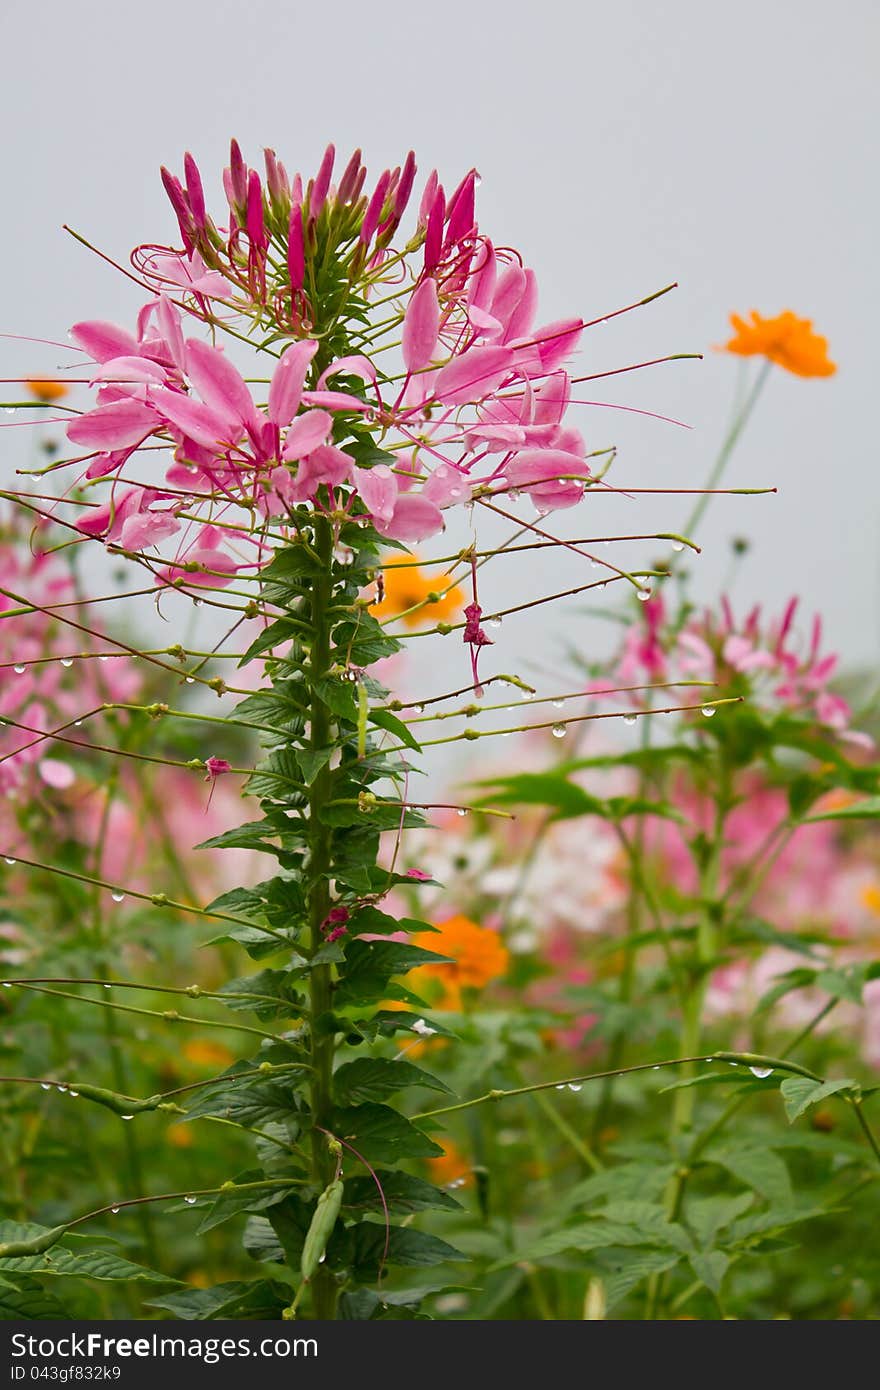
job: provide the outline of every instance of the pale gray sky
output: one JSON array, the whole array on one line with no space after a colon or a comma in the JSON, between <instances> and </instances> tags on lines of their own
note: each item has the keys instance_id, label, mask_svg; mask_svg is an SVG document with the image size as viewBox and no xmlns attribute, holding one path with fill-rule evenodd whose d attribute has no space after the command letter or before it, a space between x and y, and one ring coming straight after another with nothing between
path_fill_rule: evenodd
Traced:
<instances>
[{"instance_id":1,"label":"pale gray sky","mask_svg":"<svg viewBox=\"0 0 880 1390\"><path fill-rule=\"evenodd\" d=\"M114 0L71 5L8 6L2 25L3 183L1 329L59 338L80 317L133 320L140 292L60 231L65 220L122 260L136 242L170 238L174 227L157 175L161 162L179 168L185 147L197 156L220 209L219 174L233 133L254 164L271 144L290 167L311 171L329 138L345 153L359 144L375 173L414 146L423 174L437 164L449 187L473 163L481 170L480 224L497 242L517 245L537 271L547 318L571 311L592 318L678 279L679 291L588 336L582 370L598 370L724 341L728 311L795 309L826 333L841 371L830 381L803 381L776 372L733 471L739 485L778 483L779 497L718 500L705 527L698 592L710 598L727 566L729 537L746 532L756 545L737 592L779 608L794 590L826 614L830 635L849 661L877 661L880 485L876 445L878 16L877 0L737 0L736 4L688 0L519 4L494 0L308 6L276 0ZM618 484L692 487L702 480L720 438L735 379L735 361L710 352L705 362L674 364L594 386L596 399L655 410L691 423L691 432L612 410L583 411L579 421L590 446L619 443ZM591 498L559 523L568 536L681 527L685 499ZM550 561L500 565L482 595L487 608L579 582L577 562L557 555ZM552 655L555 635L573 628L564 610L506 623L500 669L514 669L520 656ZM2 375L53 369L53 350L1 342ZM20 434L4 430L3 479L11 474ZM462 651L433 648L463 667Z\"/></svg>"}]
</instances>

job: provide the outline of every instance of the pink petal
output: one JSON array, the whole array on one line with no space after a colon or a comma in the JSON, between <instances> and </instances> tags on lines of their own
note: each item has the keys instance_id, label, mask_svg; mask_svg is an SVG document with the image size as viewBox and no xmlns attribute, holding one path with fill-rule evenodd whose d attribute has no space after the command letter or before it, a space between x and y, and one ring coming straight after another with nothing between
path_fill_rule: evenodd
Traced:
<instances>
[{"instance_id":1,"label":"pink petal","mask_svg":"<svg viewBox=\"0 0 880 1390\"><path fill-rule=\"evenodd\" d=\"M163 384L167 374L159 364L142 357L122 356L110 359L100 366L93 378L94 382L110 381L108 382Z\"/></svg>"},{"instance_id":2,"label":"pink petal","mask_svg":"<svg viewBox=\"0 0 880 1390\"><path fill-rule=\"evenodd\" d=\"M470 489L467 478L455 468L442 462L433 471L423 487L421 495L440 508L444 508L466 502L470 496Z\"/></svg>"},{"instance_id":3,"label":"pink petal","mask_svg":"<svg viewBox=\"0 0 880 1390\"><path fill-rule=\"evenodd\" d=\"M100 321L88 321L75 324L71 330L70 335L75 344L95 360L99 362L104 362L114 357L138 354L138 342L130 332L111 323Z\"/></svg>"},{"instance_id":4,"label":"pink petal","mask_svg":"<svg viewBox=\"0 0 880 1390\"><path fill-rule=\"evenodd\" d=\"M288 430L282 455L283 459L287 461L300 459L325 442L332 428L332 417L328 412L320 410L311 410L297 416Z\"/></svg>"},{"instance_id":5,"label":"pink petal","mask_svg":"<svg viewBox=\"0 0 880 1390\"><path fill-rule=\"evenodd\" d=\"M539 353L543 369L546 373L552 371L576 350L583 330L582 320L572 318L557 321L543 326L534 332L533 339Z\"/></svg>"},{"instance_id":6,"label":"pink petal","mask_svg":"<svg viewBox=\"0 0 880 1390\"><path fill-rule=\"evenodd\" d=\"M275 424L283 427L291 422L299 407L304 384L309 366L318 348L318 341L307 339L291 345L283 353L273 374L269 390L268 407L270 420Z\"/></svg>"},{"instance_id":7,"label":"pink petal","mask_svg":"<svg viewBox=\"0 0 880 1390\"><path fill-rule=\"evenodd\" d=\"M75 781L75 773L69 765L58 760L50 758L43 758L38 765L38 770L42 781L55 790L65 790L71 787Z\"/></svg>"},{"instance_id":8,"label":"pink petal","mask_svg":"<svg viewBox=\"0 0 880 1390\"><path fill-rule=\"evenodd\" d=\"M302 403L334 410L353 410L363 413L370 413L373 408L369 403L356 396L344 392L316 390L317 391L304 391L302 395Z\"/></svg>"},{"instance_id":9,"label":"pink petal","mask_svg":"<svg viewBox=\"0 0 880 1390\"><path fill-rule=\"evenodd\" d=\"M189 379L205 403L221 416L238 420L245 425L254 425L257 421L257 414L249 388L240 373L221 350L197 339L189 339L186 344L186 368Z\"/></svg>"},{"instance_id":10,"label":"pink petal","mask_svg":"<svg viewBox=\"0 0 880 1390\"><path fill-rule=\"evenodd\" d=\"M127 518L122 527L120 537L120 543L126 550L137 551L157 544L179 531L181 524L177 518L167 513L154 513L146 511Z\"/></svg>"},{"instance_id":11,"label":"pink petal","mask_svg":"<svg viewBox=\"0 0 880 1390\"><path fill-rule=\"evenodd\" d=\"M182 393L158 388L151 393L152 402L164 418L205 448L215 451L222 445L234 443L241 436L242 428L238 422L231 421L227 415L219 413L207 405L192 399Z\"/></svg>"},{"instance_id":12,"label":"pink petal","mask_svg":"<svg viewBox=\"0 0 880 1390\"><path fill-rule=\"evenodd\" d=\"M352 468L352 481L358 494L374 521L389 522L394 514L399 489L397 481L390 468L385 465L378 465L372 469Z\"/></svg>"},{"instance_id":13,"label":"pink petal","mask_svg":"<svg viewBox=\"0 0 880 1390\"><path fill-rule=\"evenodd\" d=\"M524 283L520 297L510 315L504 341L525 337L531 329L537 310L537 301L538 297L536 276L530 268L524 271Z\"/></svg>"},{"instance_id":14,"label":"pink petal","mask_svg":"<svg viewBox=\"0 0 880 1390\"><path fill-rule=\"evenodd\" d=\"M313 451L307 458L300 462L291 492L295 500L301 501L314 497L320 485L336 486L350 480L353 464L351 457L336 447L329 445L323 445Z\"/></svg>"},{"instance_id":15,"label":"pink petal","mask_svg":"<svg viewBox=\"0 0 880 1390\"><path fill-rule=\"evenodd\" d=\"M98 407L75 420L71 421L67 428L68 439L73 443L86 448L107 451L139 443L161 424L157 413L147 406L133 400L124 400Z\"/></svg>"},{"instance_id":16,"label":"pink petal","mask_svg":"<svg viewBox=\"0 0 880 1390\"><path fill-rule=\"evenodd\" d=\"M510 348L501 346L486 346L472 348L460 356L454 358L438 372L435 387L435 396L446 404L455 405L482 398L497 387L509 371L514 355Z\"/></svg>"},{"instance_id":17,"label":"pink petal","mask_svg":"<svg viewBox=\"0 0 880 1390\"><path fill-rule=\"evenodd\" d=\"M390 521L376 521L376 529L385 536L407 543L419 542L441 531L444 525L441 511L434 503L420 494L410 492L399 494Z\"/></svg>"},{"instance_id":18,"label":"pink petal","mask_svg":"<svg viewBox=\"0 0 880 1390\"><path fill-rule=\"evenodd\" d=\"M520 451L504 468L504 474L512 488L524 488L548 481L557 481L563 478L584 478L589 476L589 469L584 459L576 454L557 449L533 449Z\"/></svg>"},{"instance_id":19,"label":"pink petal","mask_svg":"<svg viewBox=\"0 0 880 1390\"><path fill-rule=\"evenodd\" d=\"M437 345L440 319L440 313L436 282L429 276L419 286L411 297L404 318L402 341L402 352L407 372L415 372L429 365Z\"/></svg>"}]
</instances>

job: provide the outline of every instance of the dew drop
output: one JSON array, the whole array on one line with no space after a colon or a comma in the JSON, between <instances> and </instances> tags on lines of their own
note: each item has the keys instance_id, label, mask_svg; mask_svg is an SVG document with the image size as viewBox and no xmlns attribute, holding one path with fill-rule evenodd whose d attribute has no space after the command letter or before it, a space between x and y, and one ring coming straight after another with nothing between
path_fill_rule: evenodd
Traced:
<instances>
[{"instance_id":1,"label":"dew drop","mask_svg":"<svg viewBox=\"0 0 880 1390\"><path fill-rule=\"evenodd\" d=\"M5 863L9 866L13 866L16 864L16 860L12 857L5 857Z\"/></svg>"},{"instance_id":2,"label":"dew drop","mask_svg":"<svg viewBox=\"0 0 880 1390\"><path fill-rule=\"evenodd\" d=\"M582 1083L569 1083L568 1087L569 1091L575 1093L579 1093L582 1089Z\"/></svg>"},{"instance_id":3,"label":"dew drop","mask_svg":"<svg viewBox=\"0 0 880 1390\"><path fill-rule=\"evenodd\" d=\"M197 1197L190 1195L186 1195L184 1200L187 1205L195 1205L197 1201Z\"/></svg>"},{"instance_id":4,"label":"dew drop","mask_svg":"<svg viewBox=\"0 0 880 1390\"><path fill-rule=\"evenodd\" d=\"M190 684L195 684L194 677L188 675L185 679L185 683Z\"/></svg>"},{"instance_id":5,"label":"dew drop","mask_svg":"<svg viewBox=\"0 0 880 1390\"><path fill-rule=\"evenodd\" d=\"M111 985L108 983L104 983L103 986L104 989L109 990L111 989Z\"/></svg>"},{"instance_id":6,"label":"dew drop","mask_svg":"<svg viewBox=\"0 0 880 1390\"><path fill-rule=\"evenodd\" d=\"M197 598L193 599L193 606L198 607L202 607L203 600Z\"/></svg>"},{"instance_id":7,"label":"dew drop","mask_svg":"<svg viewBox=\"0 0 880 1390\"><path fill-rule=\"evenodd\" d=\"M416 714L420 715L424 713L425 708L424 704L418 704L414 706L414 710Z\"/></svg>"},{"instance_id":8,"label":"dew drop","mask_svg":"<svg viewBox=\"0 0 880 1390\"><path fill-rule=\"evenodd\" d=\"M125 896L124 893L118 892L113 892L111 895L112 900L117 903L123 902Z\"/></svg>"},{"instance_id":9,"label":"dew drop","mask_svg":"<svg viewBox=\"0 0 880 1390\"><path fill-rule=\"evenodd\" d=\"M704 717L709 718L713 717L716 712L716 707L711 705L706 705L702 707L701 713Z\"/></svg>"},{"instance_id":10,"label":"dew drop","mask_svg":"<svg viewBox=\"0 0 880 1390\"><path fill-rule=\"evenodd\" d=\"M68 1093L71 1098L79 1098L79 1093L72 1090Z\"/></svg>"},{"instance_id":11,"label":"dew drop","mask_svg":"<svg viewBox=\"0 0 880 1390\"><path fill-rule=\"evenodd\" d=\"M558 723L553 726L551 732L553 737L559 739L563 738L567 732L566 725L562 723Z\"/></svg>"},{"instance_id":12,"label":"dew drop","mask_svg":"<svg viewBox=\"0 0 880 1390\"><path fill-rule=\"evenodd\" d=\"M98 658L100 662L106 662L110 660L109 655L104 654L100 654Z\"/></svg>"},{"instance_id":13,"label":"dew drop","mask_svg":"<svg viewBox=\"0 0 880 1390\"><path fill-rule=\"evenodd\" d=\"M672 550L678 553L682 552L686 548L682 542L674 542L672 545Z\"/></svg>"},{"instance_id":14,"label":"dew drop","mask_svg":"<svg viewBox=\"0 0 880 1390\"><path fill-rule=\"evenodd\" d=\"M467 809L463 808L459 808L457 811L457 815L461 818L465 818L468 814Z\"/></svg>"},{"instance_id":15,"label":"dew drop","mask_svg":"<svg viewBox=\"0 0 880 1390\"><path fill-rule=\"evenodd\" d=\"M55 1087L60 1094L65 1094L69 1088L66 1085L60 1084Z\"/></svg>"},{"instance_id":16,"label":"dew drop","mask_svg":"<svg viewBox=\"0 0 880 1390\"><path fill-rule=\"evenodd\" d=\"M636 596L639 601L645 602L651 598L652 592L649 588L643 588L638 590Z\"/></svg>"},{"instance_id":17,"label":"dew drop","mask_svg":"<svg viewBox=\"0 0 880 1390\"><path fill-rule=\"evenodd\" d=\"M12 986L11 982L5 981L3 983L3 987L8 989L13 987Z\"/></svg>"},{"instance_id":18,"label":"dew drop","mask_svg":"<svg viewBox=\"0 0 880 1390\"><path fill-rule=\"evenodd\" d=\"M51 1090L51 1083L40 1083L40 1088L45 1091Z\"/></svg>"},{"instance_id":19,"label":"dew drop","mask_svg":"<svg viewBox=\"0 0 880 1390\"><path fill-rule=\"evenodd\" d=\"M652 1070L657 1071L661 1069L659 1065L652 1066Z\"/></svg>"},{"instance_id":20,"label":"dew drop","mask_svg":"<svg viewBox=\"0 0 880 1390\"><path fill-rule=\"evenodd\" d=\"M133 1120L134 1117L133 1114L123 1114L120 1118L124 1121L128 1121Z\"/></svg>"},{"instance_id":21,"label":"dew drop","mask_svg":"<svg viewBox=\"0 0 880 1390\"><path fill-rule=\"evenodd\" d=\"M120 1208L117 1206L113 1206L109 1209L113 1215L118 1214Z\"/></svg>"},{"instance_id":22,"label":"dew drop","mask_svg":"<svg viewBox=\"0 0 880 1390\"><path fill-rule=\"evenodd\" d=\"M554 1088L558 1091L563 1091L567 1088L566 1087L564 1083L558 1085Z\"/></svg>"},{"instance_id":23,"label":"dew drop","mask_svg":"<svg viewBox=\"0 0 880 1390\"><path fill-rule=\"evenodd\" d=\"M754 1066L750 1066L749 1069L752 1074L759 1079L764 1079L772 1075L773 1069L769 1068Z\"/></svg>"},{"instance_id":24,"label":"dew drop","mask_svg":"<svg viewBox=\"0 0 880 1390\"><path fill-rule=\"evenodd\" d=\"M623 723L629 726L635 725L636 721L636 716L633 714L623 715Z\"/></svg>"},{"instance_id":25,"label":"dew drop","mask_svg":"<svg viewBox=\"0 0 880 1390\"><path fill-rule=\"evenodd\" d=\"M81 719L77 719L79 720L74 721L74 727L81 727L83 722Z\"/></svg>"},{"instance_id":26,"label":"dew drop","mask_svg":"<svg viewBox=\"0 0 880 1390\"><path fill-rule=\"evenodd\" d=\"M564 700L555 700L551 702L554 709L562 709L564 706Z\"/></svg>"},{"instance_id":27,"label":"dew drop","mask_svg":"<svg viewBox=\"0 0 880 1390\"><path fill-rule=\"evenodd\" d=\"M5 414L11 415L15 413L15 407L7 407L3 409Z\"/></svg>"},{"instance_id":28,"label":"dew drop","mask_svg":"<svg viewBox=\"0 0 880 1390\"><path fill-rule=\"evenodd\" d=\"M13 668L15 674L20 675L24 674L26 669L24 665L20 664L16 664Z\"/></svg>"},{"instance_id":29,"label":"dew drop","mask_svg":"<svg viewBox=\"0 0 880 1390\"><path fill-rule=\"evenodd\" d=\"M73 658L62 658L60 661L61 666L67 669L73 666Z\"/></svg>"},{"instance_id":30,"label":"dew drop","mask_svg":"<svg viewBox=\"0 0 880 1390\"><path fill-rule=\"evenodd\" d=\"M503 618L499 615L495 615L487 619L487 625L493 628L500 628L503 624Z\"/></svg>"},{"instance_id":31,"label":"dew drop","mask_svg":"<svg viewBox=\"0 0 880 1390\"><path fill-rule=\"evenodd\" d=\"M459 1189L465 1185L466 1181L465 1177L460 1177L447 1184L447 1189L452 1190Z\"/></svg>"}]
</instances>

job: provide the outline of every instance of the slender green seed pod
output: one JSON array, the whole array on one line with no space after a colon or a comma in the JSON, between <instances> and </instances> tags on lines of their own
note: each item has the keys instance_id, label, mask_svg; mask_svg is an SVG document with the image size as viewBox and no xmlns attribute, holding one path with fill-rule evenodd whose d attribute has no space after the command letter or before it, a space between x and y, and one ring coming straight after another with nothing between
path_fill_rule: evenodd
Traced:
<instances>
[{"instance_id":1,"label":"slender green seed pod","mask_svg":"<svg viewBox=\"0 0 880 1390\"><path fill-rule=\"evenodd\" d=\"M342 1202L343 1190L343 1183L341 1179L334 1179L320 1195L304 1243L301 1258L301 1272L303 1280L307 1282L312 1278L325 1251L339 1214Z\"/></svg>"},{"instance_id":2,"label":"slender green seed pod","mask_svg":"<svg viewBox=\"0 0 880 1390\"><path fill-rule=\"evenodd\" d=\"M29 1256L42 1253L55 1245L68 1230L67 1224L57 1226L29 1239L14 1240L0 1244L0 1259Z\"/></svg>"}]
</instances>

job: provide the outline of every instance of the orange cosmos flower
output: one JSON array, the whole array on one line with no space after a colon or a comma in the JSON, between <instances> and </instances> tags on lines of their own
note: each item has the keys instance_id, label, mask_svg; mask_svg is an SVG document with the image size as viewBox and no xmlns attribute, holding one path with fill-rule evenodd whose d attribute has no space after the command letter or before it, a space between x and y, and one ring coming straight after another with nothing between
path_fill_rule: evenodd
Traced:
<instances>
[{"instance_id":1,"label":"orange cosmos flower","mask_svg":"<svg viewBox=\"0 0 880 1390\"><path fill-rule=\"evenodd\" d=\"M235 1059L235 1055L224 1045L208 1040L200 1040L196 1039L186 1043L182 1049L184 1057L189 1061L199 1066L218 1068L228 1067Z\"/></svg>"},{"instance_id":2,"label":"orange cosmos flower","mask_svg":"<svg viewBox=\"0 0 880 1390\"><path fill-rule=\"evenodd\" d=\"M461 1008L461 992L463 988L482 988L507 973L509 954L497 931L480 926L463 915L455 915L437 924L437 931L420 933L412 937L412 944L452 958L449 963L423 966L409 973L408 980L417 994L423 994L433 1006L454 1010Z\"/></svg>"},{"instance_id":3,"label":"orange cosmos flower","mask_svg":"<svg viewBox=\"0 0 880 1390\"><path fill-rule=\"evenodd\" d=\"M811 320L798 318L792 311L787 310L773 318L765 318L752 309L749 323L736 314L731 314L731 323L736 333L726 344L724 350L739 355L747 356L760 355L800 377L823 377L833 375L837 369L836 364L829 359L827 339L813 332Z\"/></svg>"},{"instance_id":4,"label":"orange cosmos flower","mask_svg":"<svg viewBox=\"0 0 880 1390\"><path fill-rule=\"evenodd\" d=\"M452 1140L446 1139L443 1144L444 1151L442 1155L427 1159L427 1165L432 1179L437 1186L447 1186L454 1185L458 1187L472 1186L474 1181L472 1163Z\"/></svg>"},{"instance_id":5,"label":"orange cosmos flower","mask_svg":"<svg viewBox=\"0 0 880 1390\"><path fill-rule=\"evenodd\" d=\"M417 628L428 619L432 622L445 620L459 612L464 602L462 591L456 585L451 587L449 574L436 574L432 577L420 568L417 556L412 556L414 563L394 564L383 571L384 593L381 603L382 616L401 616L405 627ZM426 602L432 593L438 595L438 599L411 613L406 611Z\"/></svg>"},{"instance_id":6,"label":"orange cosmos flower","mask_svg":"<svg viewBox=\"0 0 880 1390\"><path fill-rule=\"evenodd\" d=\"M32 378L28 378L25 383L27 391L39 401L49 403L62 399L69 394L69 387L61 381Z\"/></svg>"},{"instance_id":7,"label":"orange cosmos flower","mask_svg":"<svg viewBox=\"0 0 880 1390\"><path fill-rule=\"evenodd\" d=\"M862 904L872 913L880 916L880 885L874 884L868 884L863 887L861 891L861 895Z\"/></svg>"}]
</instances>

